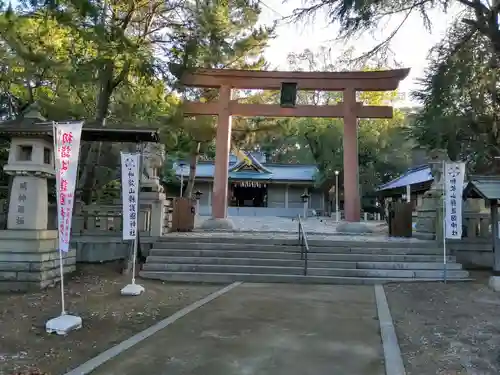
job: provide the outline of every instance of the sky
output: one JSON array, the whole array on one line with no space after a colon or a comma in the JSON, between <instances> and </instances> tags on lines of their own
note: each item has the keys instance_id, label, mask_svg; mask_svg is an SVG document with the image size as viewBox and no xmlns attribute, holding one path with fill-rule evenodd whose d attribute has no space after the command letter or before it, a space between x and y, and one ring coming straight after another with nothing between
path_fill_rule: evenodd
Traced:
<instances>
[{"instance_id":1,"label":"sky","mask_svg":"<svg viewBox=\"0 0 500 375\"><path fill-rule=\"evenodd\" d=\"M367 35L346 45L332 42L337 34L338 28L327 21L325 16L323 12L311 23L288 24L284 22L279 23L276 39L272 40L265 53L267 59L273 68L287 70L286 58L289 52L300 52L307 48L315 51L321 46L331 47L333 51L345 49L352 46L360 54L369 50L386 37L400 22L400 17L393 17L388 23L386 28L375 35ZM411 99L409 93L418 87L416 79L423 76L424 70L427 65L427 56L430 49L442 39L453 18L458 12L459 8L452 8L447 15L437 10L430 13L430 17L433 22L431 33L426 30L418 14L411 15L404 26L400 30L391 45L396 60L401 63L403 67L411 68L410 75L400 84L400 92L402 100L399 106L416 105ZM280 0L261 0L263 11L260 18L260 22L268 24L292 13L294 9L302 7L302 0L289 0L284 3Z\"/></svg>"}]
</instances>

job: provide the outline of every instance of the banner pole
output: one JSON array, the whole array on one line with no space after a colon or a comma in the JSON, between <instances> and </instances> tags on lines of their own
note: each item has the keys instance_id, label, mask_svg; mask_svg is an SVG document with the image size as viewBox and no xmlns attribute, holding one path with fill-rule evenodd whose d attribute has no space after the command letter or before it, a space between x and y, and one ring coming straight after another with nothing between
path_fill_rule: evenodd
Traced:
<instances>
[{"instance_id":1,"label":"banner pole","mask_svg":"<svg viewBox=\"0 0 500 375\"><path fill-rule=\"evenodd\" d=\"M447 162L443 161L443 174L444 178L443 201L443 279L444 283L447 283L447 259L446 238L446 191L447 187L446 180L446 163Z\"/></svg>"},{"instance_id":2,"label":"banner pole","mask_svg":"<svg viewBox=\"0 0 500 375\"><path fill-rule=\"evenodd\" d=\"M139 235L140 227L139 223L141 218L140 215L140 206L139 197L140 193L142 172L143 164L143 149L144 145L141 142L139 149L139 153L134 153L139 156L139 161L136 166L137 185L136 214L136 225L135 236L132 241L133 241L132 258L132 283L122 288L121 293L123 295L135 296L139 295L145 291L144 287L136 283L136 265L139 242L140 234Z\"/></svg>"},{"instance_id":3,"label":"banner pole","mask_svg":"<svg viewBox=\"0 0 500 375\"><path fill-rule=\"evenodd\" d=\"M70 187L70 198L74 200L74 195L76 182L77 166L79 158L79 151L83 122L75 123L56 124L56 122L52 122L53 132L53 143L54 167L56 174L56 205L58 209L58 228L57 249L59 253L60 286L61 296L61 315L46 322L45 328L48 333L56 333L59 335L65 335L70 331L82 328L82 318L76 315L68 314L65 307L64 278L63 250L64 248L61 244L61 235L60 214L64 204L61 200L61 170L62 162L57 147L61 145L59 141L57 132L61 130L59 126L70 127L70 129L64 130L70 132L75 131L76 141L74 144L72 139L66 143L71 143L71 154L67 156L69 165L66 169L66 175L70 174L67 182ZM70 207L67 211L70 221L66 228L69 242L69 237L71 234L71 220L73 207ZM75 177L71 176L70 172L73 166L74 168ZM71 165L72 159L76 165ZM76 125L76 127L71 128L71 125Z\"/></svg>"},{"instance_id":4,"label":"banner pole","mask_svg":"<svg viewBox=\"0 0 500 375\"><path fill-rule=\"evenodd\" d=\"M138 191L137 214L137 224L136 235L134 241L133 255L132 276L132 284L135 284L136 266L137 260L138 244L138 240L140 228L139 224L141 219L140 212L141 214L140 205L140 197L139 199L141 188L142 173L143 163L143 150L144 146L143 143L140 143L139 150L139 160L138 171L137 175L138 175L137 187Z\"/></svg>"},{"instance_id":5,"label":"banner pole","mask_svg":"<svg viewBox=\"0 0 500 375\"><path fill-rule=\"evenodd\" d=\"M63 262L62 252L59 248L59 252L60 272L61 277L60 275L61 303L61 315L66 315L65 304L64 285L64 281Z\"/></svg>"},{"instance_id":6,"label":"banner pole","mask_svg":"<svg viewBox=\"0 0 500 375\"><path fill-rule=\"evenodd\" d=\"M133 254L132 273L132 284L136 285L135 284L136 265L137 251L137 235L136 233L136 237L133 241Z\"/></svg>"},{"instance_id":7,"label":"banner pole","mask_svg":"<svg viewBox=\"0 0 500 375\"><path fill-rule=\"evenodd\" d=\"M61 303L61 315L66 315L65 305L64 286L63 260L62 256L62 252L58 245L59 258L60 268L60 281ZM52 122L53 134L53 141L54 153L53 151L54 159L54 168L57 170L55 163L56 163L55 155L57 151L57 142L56 138L57 136L56 131L55 122ZM57 198L56 207L60 206L59 205L59 201L60 197L58 184L60 180L59 176L56 173L56 200ZM59 237L59 231L58 234Z\"/></svg>"}]
</instances>

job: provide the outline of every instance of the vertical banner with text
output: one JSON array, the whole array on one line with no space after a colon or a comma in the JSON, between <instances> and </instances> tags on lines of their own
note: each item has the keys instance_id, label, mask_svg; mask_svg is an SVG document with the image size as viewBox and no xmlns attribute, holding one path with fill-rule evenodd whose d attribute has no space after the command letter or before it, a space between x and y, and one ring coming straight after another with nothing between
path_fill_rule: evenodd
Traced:
<instances>
[{"instance_id":1,"label":"vertical banner with text","mask_svg":"<svg viewBox=\"0 0 500 375\"><path fill-rule=\"evenodd\" d=\"M73 208L78 166L81 137L83 122L74 122L72 123L54 123L54 130L55 165L56 177L57 206L58 212L59 251L68 252L69 248Z\"/></svg>"},{"instance_id":2,"label":"vertical banner with text","mask_svg":"<svg viewBox=\"0 0 500 375\"><path fill-rule=\"evenodd\" d=\"M445 238L454 239L460 239L462 236L462 201L465 173L465 163L459 163L445 163L444 171L445 187L444 185L445 193L445 216L444 220L445 230Z\"/></svg>"},{"instance_id":3,"label":"vertical banner with text","mask_svg":"<svg viewBox=\"0 0 500 375\"><path fill-rule=\"evenodd\" d=\"M136 239L139 216L138 204L139 184L139 170L140 154L136 153L125 153L121 152L121 161L122 179L121 183L122 187L123 217L123 240L132 240Z\"/></svg>"}]
</instances>

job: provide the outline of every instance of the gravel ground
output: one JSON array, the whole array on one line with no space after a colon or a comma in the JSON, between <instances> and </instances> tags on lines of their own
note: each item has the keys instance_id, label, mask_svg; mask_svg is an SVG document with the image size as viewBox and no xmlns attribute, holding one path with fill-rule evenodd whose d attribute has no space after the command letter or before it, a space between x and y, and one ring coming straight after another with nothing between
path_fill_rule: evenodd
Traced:
<instances>
[{"instance_id":1,"label":"gravel ground","mask_svg":"<svg viewBox=\"0 0 500 375\"><path fill-rule=\"evenodd\" d=\"M195 301L221 288L221 286L177 284L170 284L149 280L138 280L146 289L146 293L138 297L122 297L119 290L128 283L131 279L118 273L116 265L112 264L80 266L78 271L69 281L66 290L68 312L77 314L83 318L83 328L64 337L46 334L44 326L46 321L60 313L60 288L55 288L38 293L24 294L0 294L0 375L27 374L35 370L52 375L59 375L95 356L110 347L137 333Z\"/></svg>"},{"instance_id":2,"label":"gravel ground","mask_svg":"<svg viewBox=\"0 0 500 375\"><path fill-rule=\"evenodd\" d=\"M477 280L473 282L461 283L419 283L393 284L385 286L386 292L408 375L496 375L500 373L500 293L493 292L487 285L489 274L485 272L474 272L470 275Z\"/></svg>"}]
</instances>

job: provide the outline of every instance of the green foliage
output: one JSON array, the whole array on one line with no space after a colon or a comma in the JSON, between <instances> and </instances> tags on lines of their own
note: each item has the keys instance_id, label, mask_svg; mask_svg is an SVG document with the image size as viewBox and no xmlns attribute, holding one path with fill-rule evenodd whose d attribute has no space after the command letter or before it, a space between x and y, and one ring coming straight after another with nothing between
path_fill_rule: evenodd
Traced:
<instances>
[{"instance_id":1,"label":"green foliage","mask_svg":"<svg viewBox=\"0 0 500 375\"><path fill-rule=\"evenodd\" d=\"M410 0L406 1L388 0L308 0L306 6L296 10L293 17L297 19L303 19L312 16L321 10L326 10L331 20L340 26L340 39L353 39L360 34L387 27L389 18L395 15L401 16L401 21L395 24L387 34L387 38L367 52L367 57L388 49L392 39L411 15L416 13L420 15L427 30L432 26L428 11L438 9L447 12L452 6L454 11L461 10L456 16L455 21L444 40L435 47L430 56L430 66L421 82L422 86L414 95L423 104L423 108L412 121L410 134L417 142L431 150L436 149L446 149L452 159L467 160L469 169L477 173L493 172L498 165L492 159L500 154L499 139L499 121L498 116L500 102L498 88L500 45L499 23L500 7L497 1L467 0Z\"/></svg>"},{"instance_id":2,"label":"green foliage","mask_svg":"<svg viewBox=\"0 0 500 375\"><path fill-rule=\"evenodd\" d=\"M210 68L259 69L265 68L266 63L263 57L263 53L268 41L273 35L273 28L261 27L257 26L258 19L261 9L258 1L248 0L232 0L223 2L214 0L203 2L187 1L184 6L183 13L184 18L187 22L176 28L173 40L174 45L169 54L171 75L174 81L172 85L180 90L185 97L195 101L210 102L217 98L217 91L208 89L195 89L189 90L179 86L177 80L181 77L183 72L197 67ZM200 153L205 153L213 146L216 128L216 119L211 116L198 116L194 118L184 118L182 113L178 113L169 124L173 132L182 134L179 145L183 145L183 150L190 155L191 165L186 195L190 195L193 189L196 166ZM248 134L255 129L255 121L246 119L235 119L232 124L236 134Z\"/></svg>"},{"instance_id":3,"label":"green foliage","mask_svg":"<svg viewBox=\"0 0 500 375\"><path fill-rule=\"evenodd\" d=\"M470 170L484 173L492 170L493 158L500 155L499 113L500 109L499 75L498 60L486 37L476 33L470 40L466 25L457 22L448 33L445 39L433 49L429 68L421 82L421 89L415 93L415 97L423 103L423 109L416 115L411 132L417 141L430 149L446 149L453 160L467 160Z\"/></svg>"},{"instance_id":4,"label":"green foliage","mask_svg":"<svg viewBox=\"0 0 500 375\"><path fill-rule=\"evenodd\" d=\"M317 177L317 184L328 187L335 181L334 172L343 170L343 123L341 119L302 118L285 120L286 126L281 128L286 135L269 140L271 147L263 145L262 149L269 149L275 146L279 145L277 149L271 153L273 159L280 161L289 160L300 163L313 163L317 165L320 173ZM402 112L395 110L393 119L364 119L359 121L358 130L360 175L360 182L363 192L371 192L380 184L388 181L404 171L409 166L412 142L407 139L407 134L405 117ZM293 70L317 70L326 71L351 69L345 63L345 55L338 60L331 59L330 51L322 47L317 54L307 50L299 54L291 54L288 58ZM298 104L321 105L332 105L343 100L340 92L299 92ZM392 104L396 96L396 92L360 92L357 99L367 105L375 105ZM373 68L366 65L363 69L368 70Z\"/></svg>"},{"instance_id":5,"label":"green foliage","mask_svg":"<svg viewBox=\"0 0 500 375\"><path fill-rule=\"evenodd\" d=\"M18 8L0 14L0 118L11 118L29 103L38 102L44 115L54 120L84 119L97 125L124 127L147 126L159 128L168 154L164 177L167 182L176 182L171 166L175 159L190 159L193 165L199 157L210 158L214 156L215 120L210 116L185 119L180 104L183 98L208 102L217 98L217 90L187 89L179 86L177 81L184 71L197 67L212 68L265 69L267 64L262 54L269 40L274 36L274 27L258 26L261 4L256 0L204 1L155 0L146 2L135 0L114 0L103 3L84 0L60 0L23 3ZM237 118L233 118L233 143L242 149L266 151L275 162L316 163L320 169L319 182L331 180L333 170L342 169L342 125L339 119L295 119ZM360 122L360 175L366 192L403 169L407 162L408 144L402 136L405 124L399 113L394 120L373 120ZM96 141L93 147L83 147L80 185L98 197L111 198L117 176L118 153L125 145L100 146ZM331 60L324 48L318 55L308 51L290 56L290 64L293 70L321 70L350 69L354 67ZM342 100L339 93L301 92L297 104L330 105ZM278 103L277 92L239 92L241 103ZM375 105L390 100L393 94L365 93L358 99ZM194 176L190 176L187 187L192 186ZM379 62L365 66L379 67Z\"/></svg>"},{"instance_id":6,"label":"green foliage","mask_svg":"<svg viewBox=\"0 0 500 375\"><path fill-rule=\"evenodd\" d=\"M121 127L147 126L161 128L179 105L178 98L167 91L161 69L161 63L156 57L156 48L164 42L164 33L157 29L171 21L166 17L175 11L165 2L152 3L120 1L107 2L106 10L94 8L103 4L81 2L64 1L56 3L24 4L14 11L0 13L0 119L12 118L28 105L36 101L41 105L43 115L52 120L84 119L96 126L102 125L105 119L108 126ZM85 186L87 192L96 191L108 182L117 178L120 151L125 145L110 144L102 148L98 142L93 142L91 146L85 143L82 148L79 187ZM174 147L177 142L176 134L162 130L162 135L167 147Z\"/></svg>"}]
</instances>

